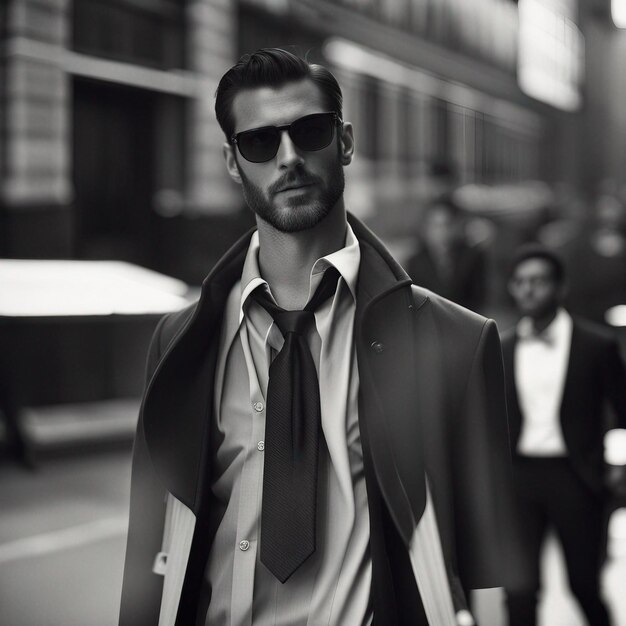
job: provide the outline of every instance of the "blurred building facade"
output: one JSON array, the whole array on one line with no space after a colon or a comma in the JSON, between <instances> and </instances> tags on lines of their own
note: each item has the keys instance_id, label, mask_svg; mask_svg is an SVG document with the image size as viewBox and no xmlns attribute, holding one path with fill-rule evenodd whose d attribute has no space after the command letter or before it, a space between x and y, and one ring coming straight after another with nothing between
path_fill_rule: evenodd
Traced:
<instances>
[{"instance_id":1,"label":"blurred building facade","mask_svg":"<svg viewBox=\"0 0 626 626\"><path fill-rule=\"evenodd\" d=\"M518 85L520 8L515 0L123 0L7 0L0 8L0 255L20 257L123 258L197 282L229 242L252 221L223 167L221 148L223 138L213 115L213 95L220 76L241 54L265 46L284 46L330 66L344 88L344 116L356 126L358 157L348 171L349 207L391 238L406 229L407 215L424 190L428 172L437 162L452 165L460 183L496 185L538 180L594 184L588 169L591 128L585 104L568 111L526 95ZM557 12L553 31L566 43L597 16L599 0L584 0L582 8L574 0L549 3L569 7L561 22ZM606 72L591 79L596 89L590 107L606 116L599 93L612 76ZM606 151L623 168L626 157L614 137ZM574 68L573 84L586 95L581 68ZM626 123L616 103L610 117L623 131ZM591 33L598 39L600 26L594 25Z\"/></svg>"}]
</instances>

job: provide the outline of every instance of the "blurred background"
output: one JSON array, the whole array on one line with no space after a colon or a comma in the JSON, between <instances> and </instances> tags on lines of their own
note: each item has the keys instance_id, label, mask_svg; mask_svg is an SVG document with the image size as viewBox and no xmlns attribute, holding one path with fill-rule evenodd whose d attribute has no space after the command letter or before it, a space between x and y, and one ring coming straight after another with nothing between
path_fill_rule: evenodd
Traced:
<instances>
[{"instance_id":1,"label":"blurred background","mask_svg":"<svg viewBox=\"0 0 626 626\"><path fill-rule=\"evenodd\" d=\"M219 78L242 54L266 46L285 47L330 67L345 92L344 118L355 125L357 156L346 172L347 207L371 226L402 262L411 263L424 236L428 205L444 192L453 195L467 244L481 255L480 294L470 305L507 327L516 321L505 290L508 258L516 245L536 238L562 252L572 275L569 308L612 327L626 347L626 0L53 0L4 0L0 5L0 418L0 625L103 625L116 624L125 538L132 436L143 382L143 361L151 333L159 317L192 301L213 263L254 221L225 171L213 97ZM626 605L618 586L626 579L626 495L612 506L605 588L621 625L626 625ZM558 548L551 544L546 554L547 593L542 608L546 626L577 626L583 622L565 587ZM505 626L498 592L486 592L476 599L481 625Z\"/></svg>"}]
</instances>

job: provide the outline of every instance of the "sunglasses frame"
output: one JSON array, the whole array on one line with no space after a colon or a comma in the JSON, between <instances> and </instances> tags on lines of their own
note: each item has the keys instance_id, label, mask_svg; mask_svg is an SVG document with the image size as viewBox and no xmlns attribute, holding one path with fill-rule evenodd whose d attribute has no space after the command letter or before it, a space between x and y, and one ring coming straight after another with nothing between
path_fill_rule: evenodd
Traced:
<instances>
[{"instance_id":1,"label":"sunglasses frame","mask_svg":"<svg viewBox=\"0 0 626 626\"><path fill-rule=\"evenodd\" d=\"M280 132L287 131L291 139L298 148L309 152L313 152L321 150L327 147L331 144L335 136L334 127L344 123L338 112L334 111L325 112L315 113L303 116L295 120L289 124L278 126L274 126L270 125L242 131L231 136L229 143L236 145L241 156L249 162L256 163L263 163L271 161L276 155L280 146ZM291 126L308 118L320 116L332 116L333 122L333 132L330 140L328 144L314 150L306 150L298 145L293 138L291 134ZM253 161L247 158L241 151L239 140L240 136L269 129L277 131L279 137L279 141L277 145L276 150L269 158L261 161Z\"/></svg>"}]
</instances>

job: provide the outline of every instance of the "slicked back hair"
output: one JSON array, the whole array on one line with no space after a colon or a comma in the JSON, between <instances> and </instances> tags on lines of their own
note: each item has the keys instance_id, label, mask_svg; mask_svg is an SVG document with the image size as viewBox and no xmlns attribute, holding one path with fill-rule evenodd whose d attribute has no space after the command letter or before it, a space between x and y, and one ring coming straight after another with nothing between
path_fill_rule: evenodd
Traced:
<instances>
[{"instance_id":1,"label":"slicked back hair","mask_svg":"<svg viewBox=\"0 0 626 626\"><path fill-rule=\"evenodd\" d=\"M219 82L216 92L215 111L218 122L227 139L230 140L235 130L235 122L232 107L235 96L242 90L263 87L279 88L288 83L306 79L311 80L318 88L324 100L326 111L335 111L342 117L342 92L333 74L322 65L312 64L290 52L279 48L265 48L253 53L244 55L233 67L226 72Z\"/></svg>"}]
</instances>

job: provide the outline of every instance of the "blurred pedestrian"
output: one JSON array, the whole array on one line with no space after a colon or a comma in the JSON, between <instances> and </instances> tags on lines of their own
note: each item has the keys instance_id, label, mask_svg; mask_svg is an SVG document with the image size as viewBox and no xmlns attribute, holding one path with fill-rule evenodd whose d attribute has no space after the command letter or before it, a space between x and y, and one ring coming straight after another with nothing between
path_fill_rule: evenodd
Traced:
<instances>
[{"instance_id":1,"label":"blurred pedestrian","mask_svg":"<svg viewBox=\"0 0 626 626\"><path fill-rule=\"evenodd\" d=\"M450 195L446 194L426 206L420 222L420 231L416 241L416 250L407 263L407 270L415 284L431 290L440 295L474 311L481 311L485 300L485 256L480 247L468 243L464 232L465 221L461 211Z\"/></svg>"},{"instance_id":2,"label":"blurred pedestrian","mask_svg":"<svg viewBox=\"0 0 626 626\"><path fill-rule=\"evenodd\" d=\"M515 536L520 545L521 562L514 564L523 571L525 583L506 589L510 626L533 626L536 622L537 595L540 588L540 552L548 528L553 527L563 547L570 586L591 626L604 626L610 624L606 606L600 596L599 575L603 552L605 486L604 480L603 438L607 428L603 420L605 402L611 404L622 426L626 426L626 371L616 342L605 329L571 316L562 305L566 294L566 280L563 262L554 252L539 244L530 244L519 249L513 261L509 290L522 317L516 328L502 337L511 441L514 454L513 475L519 517Z\"/></svg>"},{"instance_id":3,"label":"blurred pedestrian","mask_svg":"<svg viewBox=\"0 0 626 626\"><path fill-rule=\"evenodd\" d=\"M472 623L463 589L501 585L504 560L498 539L506 523L508 449L500 343L494 323L416 287L375 236L344 208L344 168L353 160L354 128L342 119L341 90L330 72L280 49L266 49L244 57L219 81L215 111L226 138L223 148L227 169L256 216L257 226L224 255L205 281L199 303L163 320L156 331L149 356L149 377L135 443L128 542L120 621L123 626L157 624L403 624L441 626Z\"/></svg>"},{"instance_id":4,"label":"blurred pedestrian","mask_svg":"<svg viewBox=\"0 0 626 626\"><path fill-rule=\"evenodd\" d=\"M541 237L544 242L554 248L563 259L569 275L577 277L572 283L566 297L566 304L571 312L600 323L606 323L605 314L608 309L616 305L626 304L626 207L618 195L602 191L597 197L589 218L580 223L575 236L561 237L565 229L562 224L548 225Z\"/></svg>"}]
</instances>

